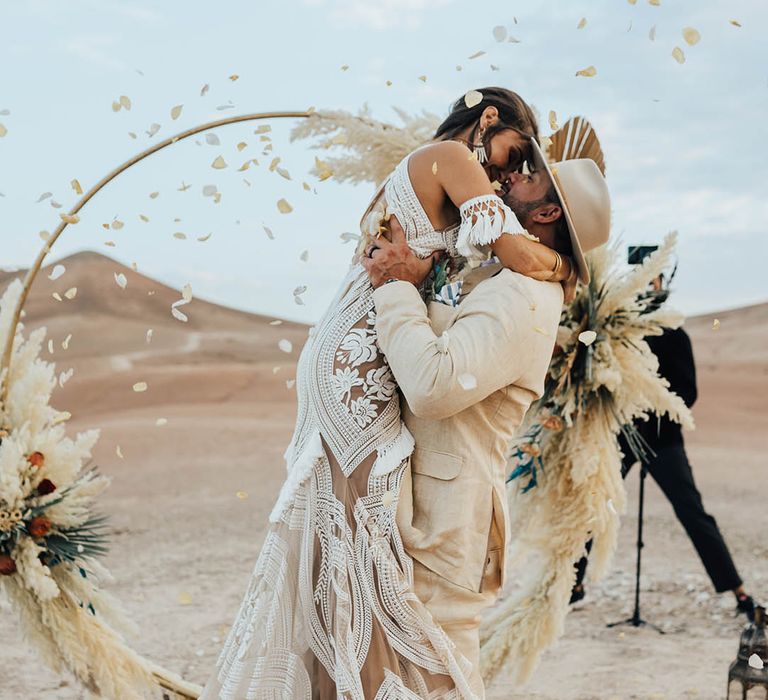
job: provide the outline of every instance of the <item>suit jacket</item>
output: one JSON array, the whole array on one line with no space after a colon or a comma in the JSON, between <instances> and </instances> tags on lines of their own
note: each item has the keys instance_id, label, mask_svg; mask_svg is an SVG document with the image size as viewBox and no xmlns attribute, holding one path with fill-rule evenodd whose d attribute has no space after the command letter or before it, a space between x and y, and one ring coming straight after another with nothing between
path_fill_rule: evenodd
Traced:
<instances>
[{"instance_id":1,"label":"suit jacket","mask_svg":"<svg viewBox=\"0 0 768 700\"><path fill-rule=\"evenodd\" d=\"M414 558L448 580L479 593L492 522L503 535L500 560L501 586L506 579L504 548L510 532L506 495L507 449L531 402L541 396L561 313L563 294L561 284L535 281L504 268L480 268L464 281L464 289L472 289L457 307L431 302L428 309L414 285L401 281L383 285L374 292L378 342L400 387L404 421L417 443L401 486L396 518L405 549Z\"/></svg>"}]
</instances>

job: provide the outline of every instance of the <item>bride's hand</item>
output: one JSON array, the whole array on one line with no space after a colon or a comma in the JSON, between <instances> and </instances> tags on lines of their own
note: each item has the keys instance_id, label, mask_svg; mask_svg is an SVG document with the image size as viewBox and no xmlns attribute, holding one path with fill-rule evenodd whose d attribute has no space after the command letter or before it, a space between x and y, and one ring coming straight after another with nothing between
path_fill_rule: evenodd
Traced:
<instances>
[{"instance_id":1,"label":"bride's hand","mask_svg":"<svg viewBox=\"0 0 768 700\"><path fill-rule=\"evenodd\" d=\"M369 245L362 260L362 264L368 273L372 286L376 289L390 279L396 279L406 281L418 286L427 276L432 268L433 260L440 256L439 251L425 259L418 258L408 246L404 231L394 215L389 220L389 236L382 236Z\"/></svg>"}]
</instances>

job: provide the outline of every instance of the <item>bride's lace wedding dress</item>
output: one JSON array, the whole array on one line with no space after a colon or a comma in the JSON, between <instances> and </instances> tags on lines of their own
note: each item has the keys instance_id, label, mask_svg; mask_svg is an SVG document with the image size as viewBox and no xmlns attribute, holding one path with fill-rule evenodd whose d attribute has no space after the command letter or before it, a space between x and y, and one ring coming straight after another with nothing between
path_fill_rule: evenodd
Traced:
<instances>
[{"instance_id":1,"label":"bride's lace wedding dress","mask_svg":"<svg viewBox=\"0 0 768 700\"><path fill-rule=\"evenodd\" d=\"M286 454L288 475L270 516L270 524L246 593L200 700L344 700L476 699L467 681L471 663L461 654L413 592L413 564L402 543L394 518L403 474L414 441L401 419L397 386L376 341L373 289L362 266L355 260L323 318L313 329L300 355L297 370L298 416L293 438ZM422 258L441 248L451 255L482 257L484 247L504 231L523 232L516 218L497 196L476 197L462 204L460 224L447 230L435 231L419 201L408 175L408 156L394 170L383 186L385 201L402 225L410 247Z\"/></svg>"}]
</instances>

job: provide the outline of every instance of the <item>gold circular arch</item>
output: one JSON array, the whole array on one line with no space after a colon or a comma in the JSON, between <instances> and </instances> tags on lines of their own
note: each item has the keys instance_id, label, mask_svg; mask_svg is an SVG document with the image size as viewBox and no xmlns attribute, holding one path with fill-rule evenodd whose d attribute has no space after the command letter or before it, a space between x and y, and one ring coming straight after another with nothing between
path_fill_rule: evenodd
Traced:
<instances>
[{"instance_id":1,"label":"gold circular arch","mask_svg":"<svg viewBox=\"0 0 768 700\"><path fill-rule=\"evenodd\" d=\"M203 131L230 124L248 121L283 118L309 118L313 113L309 111L273 111L248 114L216 120L188 129L155 144L121 164L106 175L88 190L69 212L68 216L76 215L95 194L120 174L143 159L168 146ZM9 434L10 426L5 408L10 380L10 367L17 326L32 284L52 246L70 223L63 219L52 234L46 241L23 280L23 287L13 312L0 363L0 441ZM161 688L171 691L181 697L193 700L198 698L202 688L196 684L186 681L177 674L151 662L147 662L155 681Z\"/></svg>"},{"instance_id":2,"label":"gold circular arch","mask_svg":"<svg viewBox=\"0 0 768 700\"><path fill-rule=\"evenodd\" d=\"M141 160L170 145L203 131L234 123L257 120L281 118L307 118L313 114L309 111L274 111L248 114L212 121L183 131L156 144L133 157L114 169L88 190L69 212L69 216L76 215L94 195L117 176ZM23 282L23 288L12 317L6 342L0 362L0 378L6 369L5 381L1 380L0 395L0 413L2 417L0 425L0 439L7 429L7 416L4 410L9 384L10 365L14 340L21 312L32 284L52 246L69 224L63 220L46 242L28 271Z\"/></svg>"}]
</instances>

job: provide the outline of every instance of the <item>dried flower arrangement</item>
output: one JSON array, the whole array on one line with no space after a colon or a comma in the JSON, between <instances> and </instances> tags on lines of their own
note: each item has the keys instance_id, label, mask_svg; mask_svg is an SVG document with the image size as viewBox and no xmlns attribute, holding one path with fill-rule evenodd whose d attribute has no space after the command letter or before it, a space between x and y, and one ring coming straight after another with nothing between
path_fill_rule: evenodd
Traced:
<instances>
[{"instance_id":1,"label":"dried flower arrangement","mask_svg":"<svg viewBox=\"0 0 768 700\"><path fill-rule=\"evenodd\" d=\"M629 271L619 264L619 245L604 246L588 254L592 282L580 286L574 302L564 308L555 353L545 383L544 394L528 413L524 432L512 447L508 491L513 522L512 564L527 574L519 587L492 610L481 626L481 663L486 680L492 678L507 658L519 682L530 676L542 651L561 635L575 576L574 563L584 554L586 542L592 537L592 576L597 579L605 570L615 549L619 520L626 503L617 435L623 433L638 458L642 457L646 446L631 425L634 419L652 414L667 415L687 428L693 427L692 415L681 398L669 390L669 383L658 375L658 361L643 338L680 325L683 317L659 304L654 294L648 293L649 285L669 264L677 236L671 232L657 251Z\"/></svg>"}]
</instances>

